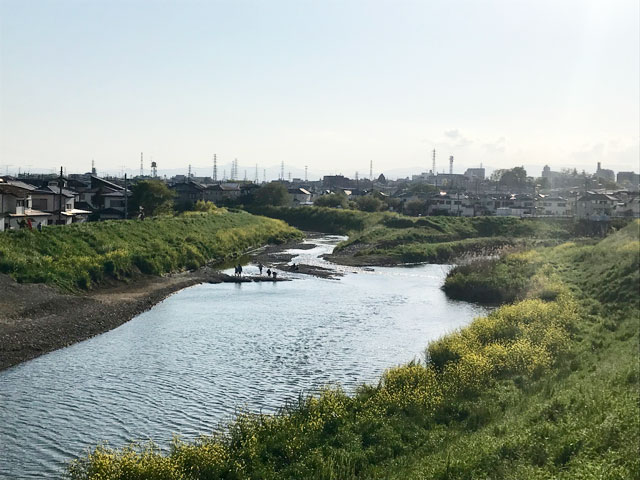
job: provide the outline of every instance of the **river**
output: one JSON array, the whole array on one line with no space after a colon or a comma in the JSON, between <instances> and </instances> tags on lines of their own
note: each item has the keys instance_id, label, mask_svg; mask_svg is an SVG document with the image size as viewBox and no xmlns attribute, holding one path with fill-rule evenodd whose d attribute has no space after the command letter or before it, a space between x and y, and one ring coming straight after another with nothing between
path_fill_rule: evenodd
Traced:
<instances>
[{"instance_id":1,"label":"river","mask_svg":"<svg viewBox=\"0 0 640 480\"><path fill-rule=\"evenodd\" d=\"M448 300L440 288L449 267L440 265L422 265L411 267L360 269L333 266L345 275L335 280L283 273L295 278L291 282L200 285L180 291L115 330L0 372L0 478L43 478L60 477L66 462L87 452L87 448L104 442L117 448L132 441L152 440L165 447L174 433L188 439L210 432L233 417L238 410L274 412L287 401L328 384L341 384L348 392L365 382L375 382L386 368L420 358L428 342L466 324L486 310L473 304ZM330 236L315 240L316 248L291 252L300 255L292 261L329 265L318 256L331 251L341 237ZM256 267L246 266L244 272L252 274Z\"/></svg>"}]
</instances>

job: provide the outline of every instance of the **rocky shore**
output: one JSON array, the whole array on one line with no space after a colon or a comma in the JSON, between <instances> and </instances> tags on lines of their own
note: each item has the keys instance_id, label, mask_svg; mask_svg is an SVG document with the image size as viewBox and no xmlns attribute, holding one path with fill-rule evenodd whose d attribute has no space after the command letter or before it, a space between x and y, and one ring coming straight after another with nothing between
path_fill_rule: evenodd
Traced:
<instances>
[{"instance_id":1,"label":"rocky shore","mask_svg":"<svg viewBox=\"0 0 640 480\"><path fill-rule=\"evenodd\" d=\"M246 275L239 277L224 274L214 267L205 267L198 270L177 273L159 277L140 274L121 282L106 284L97 289L81 294L62 293L56 288L41 284L19 284L8 275L0 274L0 371L46 353L87 339L115 328L150 308L175 292L200 283L274 281L268 276ZM289 269L288 264L293 256L282 252L290 248L302 249L313 248L313 244L300 243L265 247L252 252L249 258L252 263L261 263L285 272ZM337 272L322 267L300 264L294 273L314 275L325 278L334 278ZM290 281L286 276L279 276L276 281Z\"/></svg>"}]
</instances>

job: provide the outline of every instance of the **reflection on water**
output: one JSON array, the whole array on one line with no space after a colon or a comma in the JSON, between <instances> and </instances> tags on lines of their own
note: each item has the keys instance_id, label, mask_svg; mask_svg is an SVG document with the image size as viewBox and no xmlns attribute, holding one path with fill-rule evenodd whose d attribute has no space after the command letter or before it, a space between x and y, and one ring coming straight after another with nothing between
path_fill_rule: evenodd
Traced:
<instances>
[{"instance_id":1,"label":"reflection on water","mask_svg":"<svg viewBox=\"0 0 640 480\"><path fill-rule=\"evenodd\" d=\"M133 320L112 331L76 345L49 354L0 373L0 477L39 478L58 475L66 460L82 454L86 448L104 441L115 447L134 440L153 440L165 446L175 432L188 439L209 431L232 417L238 407L254 411L273 412L286 401L330 383L339 383L349 390L364 382L375 382L385 368L420 357L428 342L484 313L481 307L447 300L440 288L448 267L425 265L411 268L378 268L368 271L345 268L346 275L337 281L298 276L294 282L202 285L183 290ZM316 250L298 250L304 262L330 250L339 238L328 238ZM251 265L244 270L252 274Z\"/></svg>"}]
</instances>

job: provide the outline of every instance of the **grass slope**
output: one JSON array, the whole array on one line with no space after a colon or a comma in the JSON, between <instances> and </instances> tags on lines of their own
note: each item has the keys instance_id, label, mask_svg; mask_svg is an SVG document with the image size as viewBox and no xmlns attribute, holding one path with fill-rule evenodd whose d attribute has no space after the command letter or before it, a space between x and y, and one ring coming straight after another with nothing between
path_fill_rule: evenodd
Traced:
<instances>
[{"instance_id":1,"label":"grass slope","mask_svg":"<svg viewBox=\"0 0 640 480\"><path fill-rule=\"evenodd\" d=\"M301 236L300 232L278 220L255 216L242 212L232 213L221 209L213 213L190 213L175 217L158 217L144 221L134 220L78 224L61 227L46 227L42 232L23 230L0 233L0 272L9 274L19 282L48 283L70 291L89 288L109 278L124 278L136 272L148 274L160 274L186 268L193 269L212 261L220 261L242 252L250 247L266 243L278 243Z\"/></svg>"},{"instance_id":2,"label":"grass slope","mask_svg":"<svg viewBox=\"0 0 640 480\"><path fill-rule=\"evenodd\" d=\"M188 444L176 439L170 452L165 455L152 445L113 450L101 446L69 467L69 476L74 479L373 479L377 478L416 479L513 479L524 478L621 479L640 477L638 383L638 314L639 222L594 245L567 244L538 251L545 259L536 266L524 301L501 307L463 329L428 345L426 361L388 370L376 386L364 386L352 397L335 388L284 408L280 415L242 415L223 432Z\"/></svg>"}]
</instances>

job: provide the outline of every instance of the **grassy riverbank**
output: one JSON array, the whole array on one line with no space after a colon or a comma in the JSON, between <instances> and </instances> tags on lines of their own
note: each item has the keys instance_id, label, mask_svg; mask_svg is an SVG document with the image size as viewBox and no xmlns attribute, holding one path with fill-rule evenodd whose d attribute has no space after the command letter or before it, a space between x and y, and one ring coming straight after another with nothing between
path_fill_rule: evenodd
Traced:
<instances>
[{"instance_id":1,"label":"grassy riverbank","mask_svg":"<svg viewBox=\"0 0 640 480\"><path fill-rule=\"evenodd\" d=\"M468 252L478 255L490 255L500 251L505 247L553 244L585 233L580 225L565 219L552 220L546 219L503 217L410 217L388 212L367 213L359 211L317 207L290 208L284 207L262 207L253 211L267 216L281 219L298 228L329 233L349 234L349 239L339 244L330 258L337 263L357 265L387 265L405 263L430 262L437 263L449 262Z\"/></svg>"},{"instance_id":2,"label":"grassy riverbank","mask_svg":"<svg viewBox=\"0 0 640 480\"><path fill-rule=\"evenodd\" d=\"M363 386L352 397L335 388L285 408L280 415L243 415L216 436L206 436L191 444L175 440L170 452L161 452L152 446L112 450L100 447L70 467L72 479L290 479L311 478L328 479L385 478L409 479L536 478L624 479L640 477L638 389L638 275L639 259L638 222L594 245L567 244L538 250L530 255L541 255L526 290L526 300L498 308L487 317L475 320L470 326L428 345L426 361L388 370L375 386Z\"/></svg>"},{"instance_id":3,"label":"grassy riverbank","mask_svg":"<svg viewBox=\"0 0 640 480\"><path fill-rule=\"evenodd\" d=\"M138 272L155 275L186 269L195 269L209 262L219 262L241 253L250 247L270 243L278 243L302 237L300 232L280 221L252 215L245 212L231 212L221 209L213 213L190 213L179 216L159 217L143 221L135 220L78 224L61 227L47 227L41 232L24 229L0 233L0 273L9 274L19 282L46 283L70 291L89 288L110 279L124 279Z\"/></svg>"}]
</instances>

